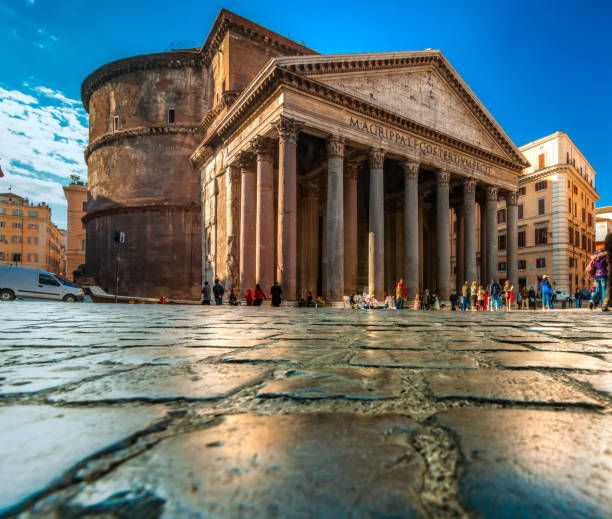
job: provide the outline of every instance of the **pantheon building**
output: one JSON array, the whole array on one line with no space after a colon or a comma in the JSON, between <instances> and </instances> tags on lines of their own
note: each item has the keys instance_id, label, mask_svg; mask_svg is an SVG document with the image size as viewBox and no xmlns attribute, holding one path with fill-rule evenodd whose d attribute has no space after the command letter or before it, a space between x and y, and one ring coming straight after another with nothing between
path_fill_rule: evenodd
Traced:
<instances>
[{"instance_id":1,"label":"pantheon building","mask_svg":"<svg viewBox=\"0 0 612 519\"><path fill-rule=\"evenodd\" d=\"M528 162L439 50L323 55L222 9L203 47L124 59L96 69L83 83L83 101L90 114L90 143L87 152L90 191L87 207L87 273L103 287L113 286L116 249L113 231L125 231L126 243L121 246L120 294L198 299L202 282L216 278L242 294L258 282L266 291L278 279L287 300L302 299L308 292L332 302L365 288L379 299L403 277L410 297L427 287L448 300L451 276L451 250L457 249L457 278L485 282L497 275L497 205L501 199L507 204L507 276L517 287L517 179ZM450 224L453 212L461 222L462 238L459 247L452 241Z\"/></svg>"}]
</instances>

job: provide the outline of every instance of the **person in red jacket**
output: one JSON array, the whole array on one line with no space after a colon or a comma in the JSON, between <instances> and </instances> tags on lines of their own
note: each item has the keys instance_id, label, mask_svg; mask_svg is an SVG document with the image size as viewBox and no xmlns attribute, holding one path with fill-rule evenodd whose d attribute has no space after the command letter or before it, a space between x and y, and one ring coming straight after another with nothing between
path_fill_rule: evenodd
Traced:
<instances>
[{"instance_id":1,"label":"person in red jacket","mask_svg":"<svg viewBox=\"0 0 612 519\"><path fill-rule=\"evenodd\" d=\"M249 306L253 306L254 295L251 289L247 289L246 293L245 294L246 305Z\"/></svg>"},{"instance_id":2,"label":"person in red jacket","mask_svg":"<svg viewBox=\"0 0 612 519\"><path fill-rule=\"evenodd\" d=\"M256 286L254 296L254 306L261 306L264 299L268 299L261 288L260 284L256 284Z\"/></svg>"},{"instance_id":3,"label":"person in red jacket","mask_svg":"<svg viewBox=\"0 0 612 519\"><path fill-rule=\"evenodd\" d=\"M404 282L401 277L396 286L396 309L402 309L404 301L407 295L406 288Z\"/></svg>"}]
</instances>

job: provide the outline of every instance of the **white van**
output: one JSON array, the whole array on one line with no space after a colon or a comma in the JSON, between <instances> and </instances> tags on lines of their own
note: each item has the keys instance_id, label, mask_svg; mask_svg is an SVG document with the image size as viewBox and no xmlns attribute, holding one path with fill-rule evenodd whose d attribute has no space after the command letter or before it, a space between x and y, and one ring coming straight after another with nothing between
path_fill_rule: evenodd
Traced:
<instances>
[{"instance_id":1,"label":"white van","mask_svg":"<svg viewBox=\"0 0 612 519\"><path fill-rule=\"evenodd\" d=\"M37 269L13 266L0 266L0 300L5 301L11 301L16 298L33 298L59 300L67 302L83 301L84 293L80 288L73 284L56 275L43 270Z\"/></svg>"}]
</instances>

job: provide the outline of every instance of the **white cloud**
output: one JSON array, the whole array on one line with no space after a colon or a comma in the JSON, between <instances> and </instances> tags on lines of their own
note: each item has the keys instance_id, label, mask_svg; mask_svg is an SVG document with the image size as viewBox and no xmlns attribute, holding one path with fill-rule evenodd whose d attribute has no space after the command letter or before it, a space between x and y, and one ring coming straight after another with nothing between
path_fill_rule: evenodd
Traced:
<instances>
[{"instance_id":1,"label":"white cloud","mask_svg":"<svg viewBox=\"0 0 612 519\"><path fill-rule=\"evenodd\" d=\"M22 90L6 90L0 86L0 162L6 177L0 180L0 191L5 191L9 184L14 192L37 202L46 202L52 205L62 206L66 204L61 186L68 183L69 175L78 175L85 180L87 176L87 169L84 161L83 152L88 142L88 122L87 115L79 101L66 97L62 92L42 86L33 87L24 82ZM65 221L65 217L56 213L53 219L58 223Z\"/></svg>"}]
</instances>

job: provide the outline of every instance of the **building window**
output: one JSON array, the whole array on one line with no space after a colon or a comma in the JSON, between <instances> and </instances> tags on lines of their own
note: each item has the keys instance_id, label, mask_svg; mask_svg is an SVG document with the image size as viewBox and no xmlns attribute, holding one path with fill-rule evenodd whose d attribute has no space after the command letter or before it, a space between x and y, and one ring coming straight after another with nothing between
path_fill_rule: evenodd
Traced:
<instances>
[{"instance_id":1,"label":"building window","mask_svg":"<svg viewBox=\"0 0 612 519\"><path fill-rule=\"evenodd\" d=\"M573 214L575 218L577 215L577 205L578 204L574 203L574 207Z\"/></svg>"},{"instance_id":2,"label":"building window","mask_svg":"<svg viewBox=\"0 0 612 519\"><path fill-rule=\"evenodd\" d=\"M519 188L518 193L519 196L525 196L526 192L526 188L527 187L523 186Z\"/></svg>"},{"instance_id":3,"label":"building window","mask_svg":"<svg viewBox=\"0 0 612 519\"><path fill-rule=\"evenodd\" d=\"M518 270L525 270L526 268L526 260L518 260Z\"/></svg>"},{"instance_id":4,"label":"building window","mask_svg":"<svg viewBox=\"0 0 612 519\"><path fill-rule=\"evenodd\" d=\"M501 209L497 211L497 223L500 224L506 223L506 211L505 209Z\"/></svg>"},{"instance_id":5,"label":"building window","mask_svg":"<svg viewBox=\"0 0 612 519\"><path fill-rule=\"evenodd\" d=\"M5 213L6 215L6 209L2 207L0 207L0 214L4 215Z\"/></svg>"},{"instance_id":6,"label":"building window","mask_svg":"<svg viewBox=\"0 0 612 519\"><path fill-rule=\"evenodd\" d=\"M568 234L569 240L569 244L572 245L573 245L573 240L574 232L570 227Z\"/></svg>"},{"instance_id":7,"label":"building window","mask_svg":"<svg viewBox=\"0 0 612 519\"><path fill-rule=\"evenodd\" d=\"M574 267L575 259L571 257L569 259L569 266L570 268Z\"/></svg>"},{"instance_id":8,"label":"building window","mask_svg":"<svg viewBox=\"0 0 612 519\"><path fill-rule=\"evenodd\" d=\"M535 243L536 245L540 245L547 244L547 227L543 227L539 228L535 228Z\"/></svg>"},{"instance_id":9,"label":"building window","mask_svg":"<svg viewBox=\"0 0 612 519\"><path fill-rule=\"evenodd\" d=\"M37 263L38 261L38 255L34 253L30 253L27 257L28 258L27 261L33 263Z\"/></svg>"},{"instance_id":10,"label":"building window","mask_svg":"<svg viewBox=\"0 0 612 519\"><path fill-rule=\"evenodd\" d=\"M499 262L498 265L498 271L503 272L507 271L506 270L506 262Z\"/></svg>"},{"instance_id":11,"label":"building window","mask_svg":"<svg viewBox=\"0 0 612 519\"><path fill-rule=\"evenodd\" d=\"M587 251L595 252L592 249L591 239L589 237L587 241L588 247Z\"/></svg>"},{"instance_id":12,"label":"building window","mask_svg":"<svg viewBox=\"0 0 612 519\"><path fill-rule=\"evenodd\" d=\"M544 257L540 258L537 258L536 261L536 268L546 268L546 258Z\"/></svg>"},{"instance_id":13,"label":"building window","mask_svg":"<svg viewBox=\"0 0 612 519\"><path fill-rule=\"evenodd\" d=\"M5 227L5 223L4 221L0 221L0 228L4 228Z\"/></svg>"},{"instance_id":14,"label":"building window","mask_svg":"<svg viewBox=\"0 0 612 519\"><path fill-rule=\"evenodd\" d=\"M518 204L517 212L518 214L518 219L523 219L524 217L524 204Z\"/></svg>"},{"instance_id":15,"label":"building window","mask_svg":"<svg viewBox=\"0 0 612 519\"><path fill-rule=\"evenodd\" d=\"M539 198L538 201L538 215L544 215L546 211L545 202L545 198Z\"/></svg>"},{"instance_id":16,"label":"building window","mask_svg":"<svg viewBox=\"0 0 612 519\"><path fill-rule=\"evenodd\" d=\"M535 191L539 191L544 190L547 188L547 180L544 180L536 182L535 187Z\"/></svg>"},{"instance_id":17,"label":"building window","mask_svg":"<svg viewBox=\"0 0 612 519\"><path fill-rule=\"evenodd\" d=\"M593 225L592 214L589 213L587 216L588 216L588 226L591 227Z\"/></svg>"},{"instance_id":18,"label":"building window","mask_svg":"<svg viewBox=\"0 0 612 519\"><path fill-rule=\"evenodd\" d=\"M175 110L174 108L170 108L168 111L168 123L170 124L174 124L175 122Z\"/></svg>"},{"instance_id":19,"label":"building window","mask_svg":"<svg viewBox=\"0 0 612 519\"><path fill-rule=\"evenodd\" d=\"M538 159L539 169L541 169L545 167L545 154L539 154Z\"/></svg>"},{"instance_id":20,"label":"building window","mask_svg":"<svg viewBox=\"0 0 612 519\"><path fill-rule=\"evenodd\" d=\"M500 235L498 235L498 250L505 250L506 248L506 235L504 234Z\"/></svg>"},{"instance_id":21,"label":"building window","mask_svg":"<svg viewBox=\"0 0 612 519\"><path fill-rule=\"evenodd\" d=\"M579 246L580 242L580 234L578 230L576 230L575 233L575 238L574 242L575 246Z\"/></svg>"},{"instance_id":22,"label":"building window","mask_svg":"<svg viewBox=\"0 0 612 519\"><path fill-rule=\"evenodd\" d=\"M4 234L0 234L0 243L6 243L6 236Z\"/></svg>"},{"instance_id":23,"label":"building window","mask_svg":"<svg viewBox=\"0 0 612 519\"><path fill-rule=\"evenodd\" d=\"M13 222L12 224L12 228L15 229L22 229L23 227L22 223L20 222Z\"/></svg>"},{"instance_id":24,"label":"building window","mask_svg":"<svg viewBox=\"0 0 612 519\"><path fill-rule=\"evenodd\" d=\"M582 249L587 250L587 243L585 234L581 234L581 239Z\"/></svg>"},{"instance_id":25,"label":"building window","mask_svg":"<svg viewBox=\"0 0 612 519\"><path fill-rule=\"evenodd\" d=\"M81 250L84 251L85 251L86 244L86 240L81 240Z\"/></svg>"},{"instance_id":26,"label":"building window","mask_svg":"<svg viewBox=\"0 0 612 519\"><path fill-rule=\"evenodd\" d=\"M518 247L520 248L524 248L526 245L526 231L524 230L522 230L517 233L518 237Z\"/></svg>"},{"instance_id":27,"label":"building window","mask_svg":"<svg viewBox=\"0 0 612 519\"><path fill-rule=\"evenodd\" d=\"M16 216L23 216L23 211L20 209L14 209L13 211L13 215Z\"/></svg>"},{"instance_id":28,"label":"building window","mask_svg":"<svg viewBox=\"0 0 612 519\"><path fill-rule=\"evenodd\" d=\"M38 212L36 211L29 211L28 214L29 217L37 218L38 216Z\"/></svg>"},{"instance_id":29,"label":"building window","mask_svg":"<svg viewBox=\"0 0 612 519\"><path fill-rule=\"evenodd\" d=\"M28 224L28 229L31 230L38 230L38 224Z\"/></svg>"},{"instance_id":30,"label":"building window","mask_svg":"<svg viewBox=\"0 0 612 519\"><path fill-rule=\"evenodd\" d=\"M82 203L82 211L85 212L87 211L87 203L88 202L84 201Z\"/></svg>"},{"instance_id":31,"label":"building window","mask_svg":"<svg viewBox=\"0 0 612 519\"><path fill-rule=\"evenodd\" d=\"M586 212L585 208L582 208L581 211L581 219L583 223L585 222L586 218Z\"/></svg>"},{"instance_id":32,"label":"building window","mask_svg":"<svg viewBox=\"0 0 612 519\"><path fill-rule=\"evenodd\" d=\"M113 131L115 132L119 130L119 117L115 115L113 118Z\"/></svg>"},{"instance_id":33,"label":"building window","mask_svg":"<svg viewBox=\"0 0 612 519\"><path fill-rule=\"evenodd\" d=\"M22 260L21 253L14 253L13 252L11 261L16 262L21 262Z\"/></svg>"},{"instance_id":34,"label":"building window","mask_svg":"<svg viewBox=\"0 0 612 519\"><path fill-rule=\"evenodd\" d=\"M38 237L28 237L27 239L27 243L30 244L38 244Z\"/></svg>"},{"instance_id":35,"label":"building window","mask_svg":"<svg viewBox=\"0 0 612 519\"><path fill-rule=\"evenodd\" d=\"M5 259L5 255L3 251L0 251L0 261L4 261Z\"/></svg>"},{"instance_id":36,"label":"building window","mask_svg":"<svg viewBox=\"0 0 612 519\"><path fill-rule=\"evenodd\" d=\"M576 195L578 194L578 190L577 186L574 185L573 190L574 194Z\"/></svg>"},{"instance_id":37,"label":"building window","mask_svg":"<svg viewBox=\"0 0 612 519\"><path fill-rule=\"evenodd\" d=\"M12 240L11 238L12 243L22 243L22 236L18 235L12 235Z\"/></svg>"}]
</instances>

